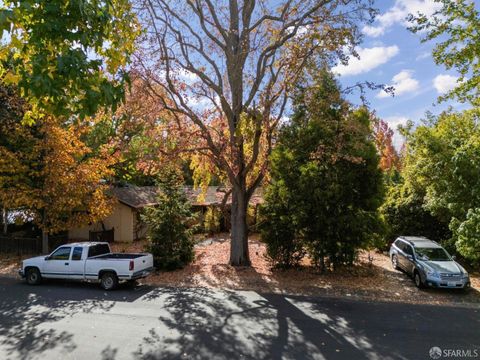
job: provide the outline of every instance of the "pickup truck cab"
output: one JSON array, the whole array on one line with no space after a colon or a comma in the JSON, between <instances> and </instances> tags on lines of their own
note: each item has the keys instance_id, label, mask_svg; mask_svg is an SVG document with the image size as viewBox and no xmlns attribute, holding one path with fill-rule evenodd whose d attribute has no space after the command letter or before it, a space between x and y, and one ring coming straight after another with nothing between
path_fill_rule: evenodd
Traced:
<instances>
[{"instance_id":1,"label":"pickup truck cab","mask_svg":"<svg viewBox=\"0 0 480 360\"><path fill-rule=\"evenodd\" d=\"M111 290L115 288L120 281L125 281L134 280L148 276L153 270L153 258L151 254L142 254L112 253L108 243L100 242L81 242L62 245L53 251L50 255L31 258L23 261L19 274L31 285L36 285L40 283L43 278L99 281L102 287L106 290Z\"/></svg>"}]
</instances>

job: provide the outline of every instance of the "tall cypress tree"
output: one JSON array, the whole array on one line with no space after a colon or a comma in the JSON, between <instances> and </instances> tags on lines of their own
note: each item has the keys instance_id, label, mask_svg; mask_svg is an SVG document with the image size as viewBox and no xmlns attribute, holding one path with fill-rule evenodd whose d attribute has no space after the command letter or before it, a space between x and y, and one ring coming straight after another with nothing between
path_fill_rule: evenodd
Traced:
<instances>
[{"instance_id":1,"label":"tall cypress tree","mask_svg":"<svg viewBox=\"0 0 480 360\"><path fill-rule=\"evenodd\" d=\"M182 185L183 181L178 169L172 169L167 167L158 178L158 195L157 197L158 205L146 208L142 218L148 226L147 238L149 242L149 251L153 254L155 266L160 269L167 270L172 270L183 267L194 260L194 252L193 231L190 225L192 222L193 216L190 204L186 196Z\"/></svg>"},{"instance_id":2,"label":"tall cypress tree","mask_svg":"<svg viewBox=\"0 0 480 360\"><path fill-rule=\"evenodd\" d=\"M377 209L381 203L383 195L382 173L379 167L379 157L375 148L370 121L370 114L366 108L356 109L342 98L339 86L329 71L321 70L313 78L313 84L299 87L294 102L294 113L290 122L281 129L278 143L272 155L271 183L266 190L266 202L263 211L266 221L261 235L267 244L269 256L280 265L293 266L307 251L314 264L323 269L326 265L351 264L354 260L358 249L366 245L379 225Z\"/></svg>"}]
</instances>

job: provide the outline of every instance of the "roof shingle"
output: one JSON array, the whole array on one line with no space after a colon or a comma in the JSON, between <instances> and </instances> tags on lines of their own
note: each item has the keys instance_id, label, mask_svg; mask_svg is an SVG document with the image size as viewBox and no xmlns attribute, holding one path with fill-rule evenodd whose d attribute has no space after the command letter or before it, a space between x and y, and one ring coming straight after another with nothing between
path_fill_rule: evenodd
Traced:
<instances>
[{"instance_id":1,"label":"roof shingle","mask_svg":"<svg viewBox=\"0 0 480 360\"><path fill-rule=\"evenodd\" d=\"M124 187L115 187L110 190L115 198L122 203L128 206L136 209L148 206L152 206L157 204L157 194L158 188L154 186L128 186ZM184 190L193 207L194 206L203 206L220 205L224 197L226 189L222 187L214 186L207 187L206 193L203 193L202 189L196 188L195 190L193 186L185 186ZM262 193L261 189L257 189L252 197L250 202L253 206L262 202ZM231 205L231 195L226 203Z\"/></svg>"}]
</instances>

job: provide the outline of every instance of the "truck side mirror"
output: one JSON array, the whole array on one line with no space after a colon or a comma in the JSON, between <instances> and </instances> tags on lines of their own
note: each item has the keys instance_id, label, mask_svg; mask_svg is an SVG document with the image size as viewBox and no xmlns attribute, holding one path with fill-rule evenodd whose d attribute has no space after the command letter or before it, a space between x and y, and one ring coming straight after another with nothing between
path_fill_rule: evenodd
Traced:
<instances>
[{"instance_id":1,"label":"truck side mirror","mask_svg":"<svg viewBox=\"0 0 480 360\"><path fill-rule=\"evenodd\" d=\"M456 260L456 256L454 255L453 255L450 257L454 260Z\"/></svg>"},{"instance_id":2,"label":"truck side mirror","mask_svg":"<svg viewBox=\"0 0 480 360\"><path fill-rule=\"evenodd\" d=\"M46 256L44 259L47 261L48 260L50 260L50 256Z\"/></svg>"}]
</instances>

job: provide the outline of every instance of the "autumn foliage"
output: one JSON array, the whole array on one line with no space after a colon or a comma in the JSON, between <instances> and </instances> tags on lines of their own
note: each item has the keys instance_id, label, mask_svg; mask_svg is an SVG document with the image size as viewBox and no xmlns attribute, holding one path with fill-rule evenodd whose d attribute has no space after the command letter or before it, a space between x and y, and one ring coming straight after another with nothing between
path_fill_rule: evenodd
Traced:
<instances>
[{"instance_id":1,"label":"autumn foliage","mask_svg":"<svg viewBox=\"0 0 480 360\"><path fill-rule=\"evenodd\" d=\"M21 122L24 109L18 107L16 116L7 121L3 117L0 128L0 203L8 209L23 209L31 215L35 223L46 233L52 233L68 229L68 228L97 221L106 217L111 209L112 202L106 194L107 186L104 182L112 173L110 168L113 160L107 148L103 148L94 157L91 150L81 139L90 131L89 127L78 125L73 122L65 123L54 117L45 115L38 119L34 125L26 125ZM16 93L3 88L1 102L22 102Z\"/></svg>"},{"instance_id":2,"label":"autumn foliage","mask_svg":"<svg viewBox=\"0 0 480 360\"><path fill-rule=\"evenodd\" d=\"M401 167L400 157L397 151L394 146L393 141L393 137L394 133L392 129L388 126L388 123L381 119L374 119L373 124L375 139L375 143L378 151L380 155L380 163L379 165L382 170L388 172L393 169L399 171Z\"/></svg>"}]
</instances>

